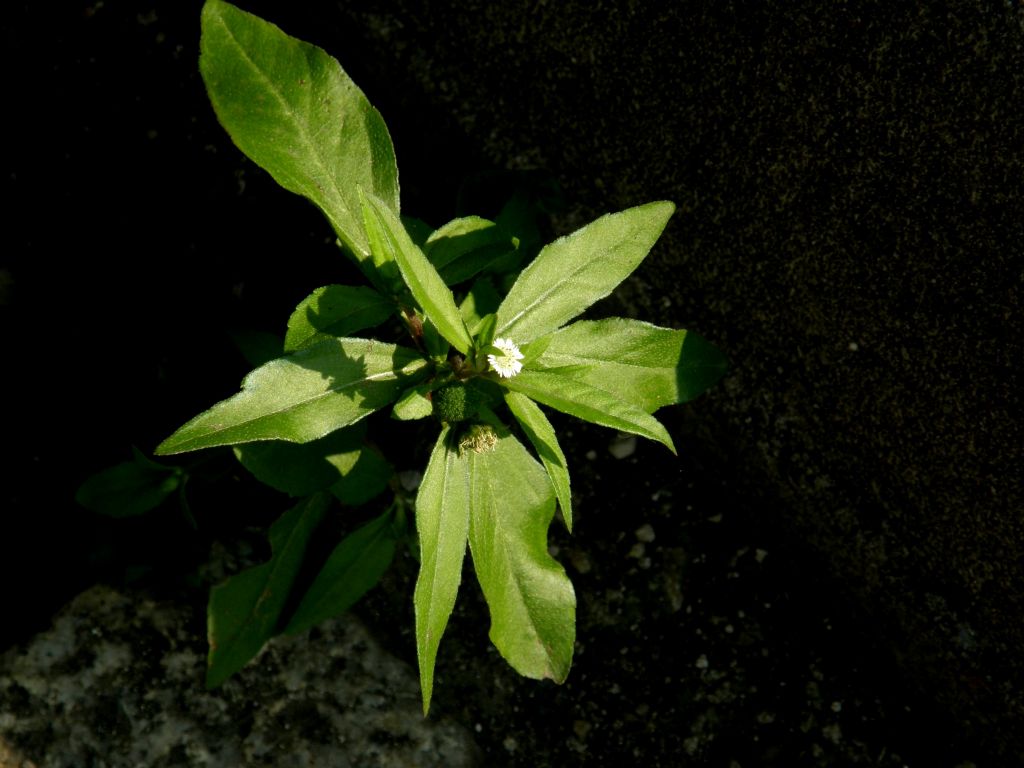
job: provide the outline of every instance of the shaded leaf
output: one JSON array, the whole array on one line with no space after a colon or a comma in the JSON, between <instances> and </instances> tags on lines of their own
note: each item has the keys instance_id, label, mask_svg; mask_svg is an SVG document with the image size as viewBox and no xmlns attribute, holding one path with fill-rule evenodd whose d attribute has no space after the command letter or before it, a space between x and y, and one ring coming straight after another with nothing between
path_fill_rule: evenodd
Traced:
<instances>
[{"instance_id":1,"label":"shaded leaf","mask_svg":"<svg viewBox=\"0 0 1024 768\"><path fill-rule=\"evenodd\" d=\"M468 329L474 337L478 335L480 329L480 325L487 316L493 316L502 300L490 278L483 278L476 281L460 304L459 309Z\"/></svg>"},{"instance_id":2,"label":"shaded leaf","mask_svg":"<svg viewBox=\"0 0 1024 768\"><path fill-rule=\"evenodd\" d=\"M396 309L395 303L372 288L329 285L317 289L300 303L289 318L283 350L290 352L336 337L345 337L368 328L378 325L388 318Z\"/></svg>"},{"instance_id":3,"label":"shaded leaf","mask_svg":"<svg viewBox=\"0 0 1024 768\"><path fill-rule=\"evenodd\" d=\"M602 217L579 230L544 247L538 255L522 272L497 311L496 336L513 340L521 344L553 331L582 312L597 300L607 295L639 265L663 230L675 207L670 202L655 202Z\"/></svg>"},{"instance_id":4,"label":"shaded leaf","mask_svg":"<svg viewBox=\"0 0 1024 768\"><path fill-rule=\"evenodd\" d=\"M444 282L450 286L466 280L503 258L515 252L519 242L493 222L477 216L470 216L452 220L431 234L425 244L424 253L437 270Z\"/></svg>"},{"instance_id":5,"label":"shaded leaf","mask_svg":"<svg viewBox=\"0 0 1024 768\"><path fill-rule=\"evenodd\" d=\"M332 339L261 366L246 377L240 393L215 405L183 426L157 448L157 454L170 454L210 447L273 439L299 443L314 440L330 432L358 421L375 410L391 402L405 389L426 373L427 361L413 350L379 342L360 339Z\"/></svg>"},{"instance_id":6,"label":"shaded leaf","mask_svg":"<svg viewBox=\"0 0 1024 768\"><path fill-rule=\"evenodd\" d=\"M233 332L230 334L233 341L249 365L253 367L257 367L283 355L285 351L281 338L277 335L267 332L242 330Z\"/></svg>"},{"instance_id":7,"label":"shaded leaf","mask_svg":"<svg viewBox=\"0 0 1024 768\"><path fill-rule=\"evenodd\" d=\"M283 631L287 634L299 633L325 620L345 613L370 589L377 584L391 563L399 537L396 533L392 511L388 511L348 535L336 546L306 593Z\"/></svg>"},{"instance_id":8,"label":"shaded leaf","mask_svg":"<svg viewBox=\"0 0 1024 768\"><path fill-rule=\"evenodd\" d=\"M322 490L346 489L348 496L335 494L341 501L354 505L365 502L382 491L386 486L391 475L390 466L377 453L365 444L365 422L360 422L304 444L275 441L266 441L234 446L233 450L240 463L259 480L273 488L293 496L306 496Z\"/></svg>"},{"instance_id":9,"label":"shaded leaf","mask_svg":"<svg viewBox=\"0 0 1024 768\"><path fill-rule=\"evenodd\" d=\"M269 535L272 555L268 562L241 572L211 589L207 615L209 650L206 686L212 688L218 686L252 659L273 635L299 569L310 537L326 511L329 496L321 494L302 501L287 512L271 526Z\"/></svg>"},{"instance_id":10,"label":"shaded leaf","mask_svg":"<svg viewBox=\"0 0 1024 768\"><path fill-rule=\"evenodd\" d=\"M427 395L437 384L430 382L411 388L404 393L395 404L392 411L392 417L398 420L417 420L431 415L433 411L433 405L431 400Z\"/></svg>"},{"instance_id":11,"label":"shaded leaf","mask_svg":"<svg viewBox=\"0 0 1024 768\"><path fill-rule=\"evenodd\" d=\"M342 503L352 506L358 506L371 500L386 490L391 479L395 473L393 466L384 457L377 448L371 445L364 445L355 462L328 490Z\"/></svg>"},{"instance_id":12,"label":"shaded leaf","mask_svg":"<svg viewBox=\"0 0 1024 768\"><path fill-rule=\"evenodd\" d=\"M143 514L156 508L184 482L184 472L180 468L163 466L149 459L133 447L134 459L108 468L88 478L78 489L75 496L77 503L93 512L114 517L127 517Z\"/></svg>"}]
</instances>

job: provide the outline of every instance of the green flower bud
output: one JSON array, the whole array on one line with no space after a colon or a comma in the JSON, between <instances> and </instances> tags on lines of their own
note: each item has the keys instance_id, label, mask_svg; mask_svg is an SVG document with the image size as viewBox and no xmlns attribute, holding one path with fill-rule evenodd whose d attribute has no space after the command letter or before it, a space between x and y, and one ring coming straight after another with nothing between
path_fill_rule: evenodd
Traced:
<instances>
[{"instance_id":1,"label":"green flower bud","mask_svg":"<svg viewBox=\"0 0 1024 768\"><path fill-rule=\"evenodd\" d=\"M435 416L442 421L452 424L467 420L476 414L480 405L480 397L476 391L461 384L455 384L440 388L432 393L433 409Z\"/></svg>"}]
</instances>

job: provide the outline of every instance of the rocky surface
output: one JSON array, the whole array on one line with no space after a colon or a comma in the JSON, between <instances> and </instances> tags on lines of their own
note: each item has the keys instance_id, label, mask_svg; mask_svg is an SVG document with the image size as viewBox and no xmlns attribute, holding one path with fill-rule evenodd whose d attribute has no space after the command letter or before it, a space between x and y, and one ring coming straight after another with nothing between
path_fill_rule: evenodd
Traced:
<instances>
[{"instance_id":1,"label":"rocky surface","mask_svg":"<svg viewBox=\"0 0 1024 768\"><path fill-rule=\"evenodd\" d=\"M95 586L77 597L55 619L51 628L0 657L0 764L6 768L136 767L237 766L467 766L474 763L475 747L466 730L449 721L422 718L417 678L409 667L383 651L355 617L325 623L308 635L274 641L253 664L216 691L204 691L205 652L201 617L193 605Z\"/></svg>"}]
</instances>

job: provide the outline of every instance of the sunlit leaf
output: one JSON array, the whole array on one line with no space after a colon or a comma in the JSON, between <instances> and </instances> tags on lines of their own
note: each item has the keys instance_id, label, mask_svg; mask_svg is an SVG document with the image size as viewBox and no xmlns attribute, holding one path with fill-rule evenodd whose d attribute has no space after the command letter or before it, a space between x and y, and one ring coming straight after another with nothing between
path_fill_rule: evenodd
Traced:
<instances>
[{"instance_id":1,"label":"sunlit leaf","mask_svg":"<svg viewBox=\"0 0 1024 768\"><path fill-rule=\"evenodd\" d=\"M416 518L421 562L414 597L417 648L424 713L428 711L432 694L434 670L439 644L454 605L460 582L469 526L470 484L468 460L459 454L458 448L449 444L450 429L445 427L435 445L417 495Z\"/></svg>"},{"instance_id":2,"label":"sunlit leaf","mask_svg":"<svg viewBox=\"0 0 1024 768\"><path fill-rule=\"evenodd\" d=\"M505 401L537 452L548 474L555 491L567 528L571 531L573 522L569 473L565 456L560 447L554 429L541 409L529 398L517 392L505 392Z\"/></svg>"},{"instance_id":3,"label":"sunlit leaf","mask_svg":"<svg viewBox=\"0 0 1024 768\"><path fill-rule=\"evenodd\" d=\"M474 567L491 615L490 637L496 648L520 675L564 681L571 665L575 635L575 592L563 568L548 552L547 532L554 513L555 499L547 474L515 438L505 432L491 450L467 452L471 490L469 538Z\"/></svg>"},{"instance_id":4,"label":"sunlit leaf","mask_svg":"<svg viewBox=\"0 0 1024 768\"><path fill-rule=\"evenodd\" d=\"M664 426L652 416L638 407L619 399L611 393L596 388L574 378L575 373L572 369L564 373L557 369L549 371L524 371L502 383L508 388L521 393L538 402L563 412L600 425L643 436L662 443L675 453L673 442Z\"/></svg>"},{"instance_id":5,"label":"sunlit leaf","mask_svg":"<svg viewBox=\"0 0 1024 768\"><path fill-rule=\"evenodd\" d=\"M365 226L375 253L383 254L397 263L405 282L413 296L444 338L465 355L468 351L472 342L450 290L420 250L413 242L397 217L386 205L372 195L366 193L362 200Z\"/></svg>"},{"instance_id":6,"label":"sunlit leaf","mask_svg":"<svg viewBox=\"0 0 1024 768\"><path fill-rule=\"evenodd\" d=\"M395 303L372 288L329 285L317 289L297 306L289 319L284 349L290 352L336 337L346 337L363 330L377 326L389 317L396 309Z\"/></svg>"},{"instance_id":7,"label":"sunlit leaf","mask_svg":"<svg viewBox=\"0 0 1024 768\"><path fill-rule=\"evenodd\" d=\"M693 332L661 328L641 321L619 318L612 318L596 321L579 321L562 329L547 337L548 345L534 367L571 369L573 378L603 390L650 413L665 405L685 402L698 396L722 376L727 366L725 357L717 348Z\"/></svg>"},{"instance_id":8,"label":"sunlit leaf","mask_svg":"<svg viewBox=\"0 0 1024 768\"><path fill-rule=\"evenodd\" d=\"M200 70L217 117L238 147L285 188L312 200L326 215L340 239L354 255L369 278L385 288L370 259L369 245L363 229L357 191L360 187L375 194L396 215L399 210L398 174L392 143L384 121L334 58L315 46L289 36L274 25L220 0L208 0L202 9Z\"/></svg>"},{"instance_id":9,"label":"sunlit leaf","mask_svg":"<svg viewBox=\"0 0 1024 768\"><path fill-rule=\"evenodd\" d=\"M425 372L427 361L415 351L394 345L360 339L332 339L261 366L246 377L240 393L215 405L183 426L157 448L157 454L172 454L209 447L275 439L301 443L311 441L357 421L394 400L406 388L414 384Z\"/></svg>"},{"instance_id":10,"label":"sunlit leaf","mask_svg":"<svg viewBox=\"0 0 1024 768\"><path fill-rule=\"evenodd\" d=\"M607 295L639 265L660 235L674 210L671 202L655 202L602 217L579 230L544 247L535 259L524 269L497 311L496 337L511 338L520 344L551 332L578 315L597 300Z\"/></svg>"}]
</instances>

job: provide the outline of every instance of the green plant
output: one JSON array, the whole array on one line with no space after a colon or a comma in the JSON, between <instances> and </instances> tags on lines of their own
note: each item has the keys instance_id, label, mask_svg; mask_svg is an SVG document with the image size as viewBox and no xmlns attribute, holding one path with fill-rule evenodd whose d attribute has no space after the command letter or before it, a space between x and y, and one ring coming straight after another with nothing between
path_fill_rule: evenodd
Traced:
<instances>
[{"instance_id":1,"label":"green plant","mask_svg":"<svg viewBox=\"0 0 1024 768\"><path fill-rule=\"evenodd\" d=\"M319 288L299 304L288 322L283 356L262 364L246 376L240 392L189 421L156 448L160 456L231 445L239 461L261 481L300 500L270 528L271 560L215 586L210 595L208 685L217 685L244 665L274 633L298 632L353 605L387 570L411 515L415 518L420 568L413 602L424 711L430 706L436 653L459 589L467 545L491 615L490 640L521 675L564 681L570 668L575 636L575 594L564 569L548 552L547 533L557 507L571 531L572 500L566 459L542 405L610 428L647 437L675 450L670 436L653 411L695 397L720 377L726 364L718 350L695 334L620 318L572 321L597 300L607 295L641 263L675 210L670 202L653 202L603 217L541 249L531 261L514 216L458 218L435 230L400 216L398 174L391 140L382 118L334 59L318 48L287 36L276 27L221 0L207 0L202 12L201 72L218 118L238 147L286 188L309 199L325 213L343 250L359 267L371 286L332 285ZM394 470L366 441L366 416L388 406L395 420L436 418L439 431L413 505L397 486L389 507L341 540L303 594L295 594L308 543L334 498L355 508L385 491ZM147 490L149 505L182 485L180 472L139 459L124 474ZM399 329L405 344L353 336L379 326L383 335Z\"/></svg>"}]
</instances>

